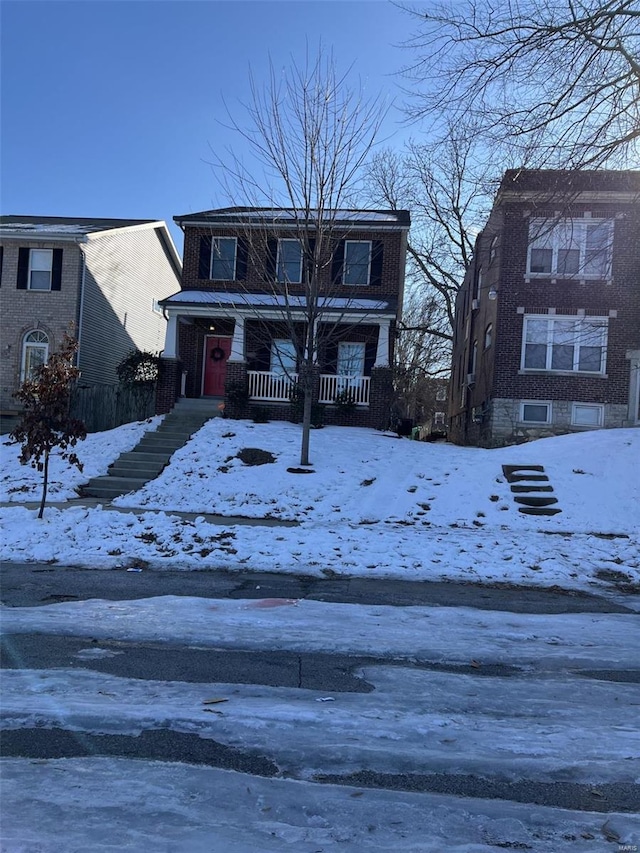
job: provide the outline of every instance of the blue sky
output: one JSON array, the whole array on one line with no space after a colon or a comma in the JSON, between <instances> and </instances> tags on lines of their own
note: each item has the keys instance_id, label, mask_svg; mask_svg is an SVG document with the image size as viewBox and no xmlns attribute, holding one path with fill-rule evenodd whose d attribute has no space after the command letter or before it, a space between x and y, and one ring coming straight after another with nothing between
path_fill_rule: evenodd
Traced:
<instances>
[{"instance_id":1,"label":"blue sky","mask_svg":"<svg viewBox=\"0 0 640 853\"><path fill-rule=\"evenodd\" d=\"M212 151L240 141L219 123L227 117L222 96L235 115L243 116L238 102L248 98L249 68L258 80L267 72L269 57L277 69L303 59L307 41L314 50L319 40L333 50L338 66L345 71L353 62L353 86L361 79L368 94L401 99L397 72L408 58L399 45L410 35L411 20L387 0L288 2L225 2L154 0L51 2L5 0L1 4L1 65L2 131L0 205L3 213L166 219L180 248L179 230L171 223L172 216L224 205L211 172ZM385 136L399 144L407 132L399 111L391 111L386 119Z\"/></svg>"}]
</instances>

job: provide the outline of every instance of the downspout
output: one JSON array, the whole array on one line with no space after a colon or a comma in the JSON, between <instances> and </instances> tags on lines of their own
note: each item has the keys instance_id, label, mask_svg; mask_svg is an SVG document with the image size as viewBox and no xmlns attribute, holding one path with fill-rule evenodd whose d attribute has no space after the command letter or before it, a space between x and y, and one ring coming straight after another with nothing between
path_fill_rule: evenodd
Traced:
<instances>
[{"instance_id":1,"label":"downspout","mask_svg":"<svg viewBox=\"0 0 640 853\"><path fill-rule=\"evenodd\" d=\"M81 262L80 289L77 326L77 333L76 337L78 344L76 359L78 368L80 363L82 339L82 328L85 298L86 270L87 266L85 253L81 245L78 242L78 247L80 252Z\"/></svg>"}]
</instances>

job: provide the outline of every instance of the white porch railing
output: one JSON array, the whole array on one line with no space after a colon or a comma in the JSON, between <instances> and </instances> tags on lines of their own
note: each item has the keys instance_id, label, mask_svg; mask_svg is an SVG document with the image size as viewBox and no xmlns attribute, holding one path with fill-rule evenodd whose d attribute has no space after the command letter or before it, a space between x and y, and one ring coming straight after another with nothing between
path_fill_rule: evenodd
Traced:
<instances>
[{"instance_id":1,"label":"white porch railing","mask_svg":"<svg viewBox=\"0 0 640 853\"><path fill-rule=\"evenodd\" d=\"M370 392L370 377L366 376L330 375L320 375L320 382L319 403L333 403L336 397L340 394L344 392L348 393L355 404L360 405L368 405Z\"/></svg>"},{"instance_id":2,"label":"white porch railing","mask_svg":"<svg viewBox=\"0 0 640 853\"><path fill-rule=\"evenodd\" d=\"M268 372L256 371L248 371L248 375L249 395L250 399L257 400L279 402L288 402L290 398L292 387L298 380L298 374L293 374L285 375Z\"/></svg>"}]
</instances>

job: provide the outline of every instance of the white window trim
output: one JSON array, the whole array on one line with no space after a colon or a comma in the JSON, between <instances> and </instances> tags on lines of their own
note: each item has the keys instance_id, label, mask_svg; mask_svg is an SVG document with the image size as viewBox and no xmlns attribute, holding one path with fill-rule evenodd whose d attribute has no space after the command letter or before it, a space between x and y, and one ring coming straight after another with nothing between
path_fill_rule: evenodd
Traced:
<instances>
[{"instance_id":1,"label":"white window trim","mask_svg":"<svg viewBox=\"0 0 640 853\"><path fill-rule=\"evenodd\" d=\"M24 382L26 378L27 349L37 349L44 350L44 358L43 363L47 364L50 344L49 336L41 329L31 329L24 334L22 344L20 371L20 383ZM29 341L29 338L34 332L46 336L46 341Z\"/></svg>"},{"instance_id":2,"label":"white window trim","mask_svg":"<svg viewBox=\"0 0 640 853\"><path fill-rule=\"evenodd\" d=\"M298 239L283 238L278 239L276 263L276 279L278 283L294 284L298 284L302 283L303 266L304 260L302 248L302 244ZM300 267L299 278L296 280L285 278L280 278L279 275L281 255L281 248L284 243L293 243L299 246L300 252Z\"/></svg>"},{"instance_id":3,"label":"white window trim","mask_svg":"<svg viewBox=\"0 0 640 853\"><path fill-rule=\"evenodd\" d=\"M369 285L371 281L372 244L372 241L360 240L345 240L343 266L343 278L342 283L351 286L360 287ZM362 283L352 282L348 282L345 280L345 276L347 268L347 247L351 244L366 244L369 246L368 259L368 264L366 282Z\"/></svg>"},{"instance_id":4,"label":"white window trim","mask_svg":"<svg viewBox=\"0 0 640 853\"><path fill-rule=\"evenodd\" d=\"M48 292L52 290L53 276L53 249L29 249L29 264L27 284L27 289L37 292ZM34 251L48 252L50 257L49 280L49 288L36 288L32 287L32 272L35 271L43 272L46 270L33 270L32 260Z\"/></svg>"},{"instance_id":5,"label":"white window trim","mask_svg":"<svg viewBox=\"0 0 640 853\"><path fill-rule=\"evenodd\" d=\"M612 256L614 223L612 219L604 218L561 218L555 219L536 218L530 220L526 267L526 279L532 279L591 280L602 281L610 281L612 277ZM607 267L604 275L593 273L587 273L584 269L586 250L586 243L587 225L595 223L607 222L609 227L609 237L607 253ZM560 243L558 226L569 222L576 232L580 255L579 270L575 273L563 273L557 272L558 258L558 250L566 247ZM531 253L534 248L550 248L552 252L551 272L531 272ZM531 230L537 226L544 228L548 226L550 245L544 247L536 246L531 237Z\"/></svg>"},{"instance_id":6,"label":"white window trim","mask_svg":"<svg viewBox=\"0 0 640 853\"><path fill-rule=\"evenodd\" d=\"M548 373L554 375L571 375L606 376L608 340L608 317L582 317L575 315L540 315L526 314L523 319L520 371L524 373ZM554 321L568 321L576 323L583 321L598 321L605 331L602 349L601 368L597 371L588 371L576 369L566 370L553 369L551 365L553 336L552 330ZM528 320L547 320L546 364L544 368L525 367L527 324Z\"/></svg>"},{"instance_id":7,"label":"white window trim","mask_svg":"<svg viewBox=\"0 0 640 853\"><path fill-rule=\"evenodd\" d=\"M546 400L521 400L519 404L519 422L525 424L544 425L548 425L552 423L552 401ZM525 420L524 415L524 407L529 405L536 406L547 406L547 418L543 421L539 421Z\"/></svg>"},{"instance_id":8,"label":"white window trim","mask_svg":"<svg viewBox=\"0 0 640 853\"><path fill-rule=\"evenodd\" d=\"M211 253L209 274L211 280L228 281L235 281L237 273L237 254L238 242L236 237L226 236L220 236L218 237L213 237L211 245ZM215 245L221 240L233 240L235 245L233 264L233 277L230 279L224 279L214 278L213 274L214 254Z\"/></svg>"},{"instance_id":9,"label":"white window trim","mask_svg":"<svg viewBox=\"0 0 640 853\"><path fill-rule=\"evenodd\" d=\"M573 402L571 408L571 425L587 429L589 428L594 429L601 428L604 424L604 404L588 403L583 402L579 403ZM576 422L576 408L584 407L598 410L599 413L598 424L582 424Z\"/></svg>"}]
</instances>

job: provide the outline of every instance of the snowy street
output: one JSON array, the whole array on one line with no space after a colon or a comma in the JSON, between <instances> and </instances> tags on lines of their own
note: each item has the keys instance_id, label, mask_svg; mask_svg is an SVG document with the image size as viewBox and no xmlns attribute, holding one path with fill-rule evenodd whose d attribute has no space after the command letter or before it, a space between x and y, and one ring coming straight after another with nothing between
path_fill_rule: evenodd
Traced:
<instances>
[{"instance_id":1,"label":"snowy street","mask_svg":"<svg viewBox=\"0 0 640 853\"><path fill-rule=\"evenodd\" d=\"M331 850L338 842L345 850L486 851L510 848L552 852L614 850L640 842L638 732L640 634L635 613L610 600L579 594L572 596L509 591L435 585L431 605L429 583L412 585L381 581L359 589L374 604L343 603L335 580L316 581L308 590L313 597L290 597L305 585L299 578L272 576L267 590L264 574L210 579L215 595L202 596L206 582L184 589L184 594L137 597L153 583L172 585L175 573L93 572L97 593L117 574L112 601L92 596L91 579L77 571L38 566L16 584L18 566L8 569L5 598L10 607L4 610L3 737L3 851L48 851L94 849L193 851ZM110 825L109 841L94 838L92 826ZM61 601L72 588L83 591L72 601ZM467 606L455 606L457 587ZM401 607L382 603L403 596ZM481 609L469 605L476 593Z\"/></svg>"},{"instance_id":2,"label":"snowy street","mask_svg":"<svg viewBox=\"0 0 640 853\"><path fill-rule=\"evenodd\" d=\"M603 430L490 451L408 441L362 429L325 428L313 434L313 476L294 477L300 429L292 424L255 424L216 418L205 425L146 487L104 506L78 501L79 473L54 459L50 500L42 521L37 519L38 472L18 464L16 445L1 445L2 671L2 853L67 853L116 850L131 853L213 853L409 851L413 853L498 853L504 848L549 853L620 853L640 848L640 692L639 430ZM541 519L519 513L501 467L514 463L544 465L563 511ZM87 462L85 476L95 476L160 422L156 419L89 436L78 452ZM276 463L246 467L237 454L246 446L272 452Z\"/></svg>"}]
</instances>

